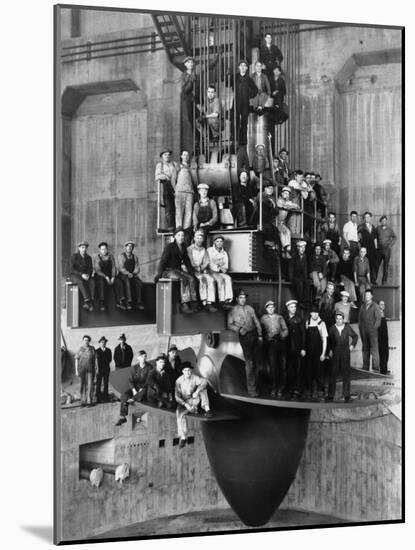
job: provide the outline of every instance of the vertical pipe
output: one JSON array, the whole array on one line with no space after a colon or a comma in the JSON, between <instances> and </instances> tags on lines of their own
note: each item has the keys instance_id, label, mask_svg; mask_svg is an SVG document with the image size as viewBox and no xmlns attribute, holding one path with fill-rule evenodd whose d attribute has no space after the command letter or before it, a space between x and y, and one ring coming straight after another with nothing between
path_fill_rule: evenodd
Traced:
<instances>
[{"instance_id":1,"label":"vertical pipe","mask_svg":"<svg viewBox=\"0 0 415 550\"><path fill-rule=\"evenodd\" d=\"M263 200L262 202L263 186L263 174L261 170L260 175L260 180L259 199L259 223L258 228L261 232L263 227L262 224L262 210L263 204L262 206Z\"/></svg>"},{"instance_id":2,"label":"vertical pipe","mask_svg":"<svg viewBox=\"0 0 415 550\"><path fill-rule=\"evenodd\" d=\"M238 144L239 138L236 134L236 120L237 116L236 109L236 73L237 53L235 20L231 20L232 24L232 38L233 36L232 45L232 54L231 58L232 70L234 82L234 99L233 97L234 105L234 115L233 119L234 131L234 152L236 153L239 143Z\"/></svg>"}]
</instances>

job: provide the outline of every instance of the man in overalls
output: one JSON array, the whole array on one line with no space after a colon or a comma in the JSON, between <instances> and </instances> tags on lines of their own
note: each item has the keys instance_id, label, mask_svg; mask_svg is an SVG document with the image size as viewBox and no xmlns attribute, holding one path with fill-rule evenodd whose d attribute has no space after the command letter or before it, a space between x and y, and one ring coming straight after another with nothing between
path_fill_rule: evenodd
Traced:
<instances>
[{"instance_id":1,"label":"man in overalls","mask_svg":"<svg viewBox=\"0 0 415 550\"><path fill-rule=\"evenodd\" d=\"M193 205L193 225L194 231L202 228L207 231L210 229L214 228L217 223L218 217L218 213L216 203L214 199L209 199L208 196L209 185L205 183L200 183L197 188L199 195L199 200Z\"/></svg>"},{"instance_id":2,"label":"man in overalls","mask_svg":"<svg viewBox=\"0 0 415 550\"><path fill-rule=\"evenodd\" d=\"M324 382L322 376L322 366L325 359L328 335L325 323L319 316L319 306L313 305L310 312L310 318L306 323L306 381L307 389L311 394L312 400L322 399L324 395Z\"/></svg>"},{"instance_id":3,"label":"man in overalls","mask_svg":"<svg viewBox=\"0 0 415 550\"><path fill-rule=\"evenodd\" d=\"M297 311L297 300L290 300L286 302L288 314L285 319L288 330L288 335L286 341L286 355L287 385L286 389L291 398L298 398L302 390L304 384L303 375L303 359L306 355L306 339L304 323Z\"/></svg>"},{"instance_id":4,"label":"man in overalls","mask_svg":"<svg viewBox=\"0 0 415 550\"><path fill-rule=\"evenodd\" d=\"M133 294L135 298L135 307L140 310L144 310L144 307L142 303L142 282L138 275L140 271L139 261L137 256L133 251L136 244L132 241L127 241L124 246L125 250L120 254L118 259L119 265L119 271L118 276L123 286L127 302L127 309L130 310L133 308Z\"/></svg>"},{"instance_id":5,"label":"man in overalls","mask_svg":"<svg viewBox=\"0 0 415 550\"><path fill-rule=\"evenodd\" d=\"M81 397L81 406L92 406L94 398L94 383L96 368L96 352L93 346L90 346L91 338L89 335L83 336L83 344L75 356L75 375L80 377L81 383L80 391Z\"/></svg>"}]
</instances>

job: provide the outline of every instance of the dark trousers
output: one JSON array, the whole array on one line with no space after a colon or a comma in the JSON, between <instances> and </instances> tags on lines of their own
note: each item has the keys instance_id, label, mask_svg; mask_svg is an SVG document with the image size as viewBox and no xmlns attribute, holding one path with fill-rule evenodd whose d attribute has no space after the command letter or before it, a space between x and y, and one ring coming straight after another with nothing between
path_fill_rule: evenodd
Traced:
<instances>
[{"instance_id":1,"label":"dark trousers","mask_svg":"<svg viewBox=\"0 0 415 550\"><path fill-rule=\"evenodd\" d=\"M136 304L141 304L142 300L142 287L143 285L141 280L138 276L134 276L130 278L126 275L119 273L117 276L121 282L121 286L122 292L121 297L126 299L128 303L132 303L134 298Z\"/></svg>"},{"instance_id":2,"label":"dark trousers","mask_svg":"<svg viewBox=\"0 0 415 550\"><path fill-rule=\"evenodd\" d=\"M151 403L156 403L160 402L168 408L173 408L174 404L172 397L166 392L156 390L150 386L147 389L147 400Z\"/></svg>"},{"instance_id":3,"label":"dark trousers","mask_svg":"<svg viewBox=\"0 0 415 550\"><path fill-rule=\"evenodd\" d=\"M382 285L383 283L384 285L387 281L389 264L391 255L391 248L386 248L388 249L380 249L378 250L378 254L376 270L376 278L377 278L380 267L383 261Z\"/></svg>"},{"instance_id":4,"label":"dark trousers","mask_svg":"<svg viewBox=\"0 0 415 550\"><path fill-rule=\"evenodd\" d=\"M342 387L344 397L350 397L350 375L351 371L350 366L350 353L347 359L347 356L343 357L344 358L334 356L331 362L331 369L329 377L328 394L328 398L334 398L335 394L336 385L336 381L339 374L342 376L343 384L343 389Z\"/></svg>"},{"instance_id":5,"label":"dark trousers","mask_svg":"<svg viewBox=\"0 0 415 550\"><path fill-rule=\"evenodd\" d=\"M369 261L370 267L370 278L372 283L376 282L378 262L377 251L375 248L368 248L367 251L367 256Z\"/></svg>"},{"instance_id":6,"label":"dark trousers","mask_svg":"<svg viewBox=\"0 0 415 550\"><path fill-rule=\"evenodd\" d=\"M303 367L304 360L300 355L299 351L295 352L291 351L287 353L286 366L287 385L286 388L287 391L292 394L295 392L301 393L303 391L305 382L304 377L304 365Z\"/></svg>"},{"instance_id":7,"label":"dark trousers","mask_svg":"<svg viewBox=\"0 0 415 550\"><path fill-rule=\"evenodd\" d=\"M86 302L92 301L95 291L95 282L93 277L91 277L87 280L85 280L79 275L75 274L71 274L70 277L72 283L77 284L83 299Z\"/></svg>"},{"instance_id":8,"label":"dark trousers","mask_svg":"<svg viewBox=\"0 0 415 550\"><path fill-rule=\"evenodd\" d=\"M388 334L387 321L382 317L381 324L378 330L379 357L380 363L380 372L383 374L387 374L388 367L389 353L389 341Z\"/></svg>"},{"instance_id":9,"label":"dark trousers","mask_svg":"<svg viewBox=\"0 0 415 550\"><path fill-rule=\"evenodd\" d=\"M355 241L349 241L350 257L353 261L354 257L358 256L359 252L359 243Z\"/></svg>"},{"instance_id":10,"label":"dark trousers","mask_svg":"<svg viewBox=\"0 0 415 550\"><path fill-rule=\"evenodd\" d=\"M174 192L170 181L161 181L163 197L163 202L165 210L165 216L166 226L165 228L169 229L173 229L175 226L175 203Z\"/></svg>"},{"instance_id":11,"label":"dark trousers","mask_svg":"<svg viewBox=\"0 0 415 550\"><path fill-rule=\"evenodd\" d=\"M121 394L120 399L121 404L120 405L120 416L124 417L128 415L128 400L132 398L136 401L142 401L146 396L146 389L142 387L137 389L137 394L133 395L132 389L130 389L125 392Z\"/></svg>"},{"instance_id":12,"label":"dark trousers","mask_svg":"<svg viewBox=\"0 0 415 550\"><path fill-rule=\"evenodd\" d=\"M233 107L231 110L231 139L234 143L235 135L234 112L236 117L236 133L238 137L238 146L247 145L247 132L248 126L249 108L249 104L240 106L242 105L236 107L235 112Z\"/></svg>"},{"instance_id":13,"label":"dark trousers","mask_svg":"<svg viewBox=\"0 0 415 550\"><path fill-rule=\"evenodd\" d=\"M266 343L266 352L267 360L269 365L272 382L272 387L273 391L277 392L278 390L282 390L285 384L285 356L282 344L279 340L272 340Z\"/></svg>"},{"instance_id":14,"label":"dark trousers","mask_svg":"<svg viewBox=\"0 0 415 550\"><path fill-rule=\"evenodd\" d=\"M323 364L320 360L321 350L314 351L316 350L306 349L306 384L308 389L314 394L315 389L319 392L324 392L325 386L324 387L323 368Z\"/></svg>"},{"instance_id":15,"label":"dark trousers","mask_svg":"<svg viewBox=\"0 0 415 550\"><path fill-rule=\"evenodd\" d=\"M327 279L330 280L335 280L336 278L337 267L337 263L331 263L331 262L327 264Z\"/></svg>"},{"instance_id":16,"label":"dark trousers","mask_svg":"<svg viewBox=\"0 0 415 550\"><path fill-rule=\"evenodd\" d=\"M245 361L245 368L247 387L248 393L256 392L256 378L254 358L257 350L258 340L257 332L255 331L251 331L244 335L239 334L239 341L242 348Z\"/></svg>"},{"instance_id":17,"label":"dark trousers","mask_svg":"<svg viewBox=\"0 0 415 550\"><path fill-rule=\"evenodd\" d=\"M123 296L123 291L122 284L119 278L115 277L113 285L109 285L107 281L104 277L96 275L96 284L98 292L98 297L101 302L106 302L107 295L109 290L113 289L115 296L116 301L119 301Z\"/></svg>"},{"instance_id":18,"label":"dark trousers","mask_svg":"<svg viewBox=\"0 0 415 550\"><path fill-rule=\"evenodd\" d=\"M96 395L97 401L100 401L101 399L108 400L108 389L110 369L106 368L107 369L99 369L97 374L96 387ZM101 386L103 383L103 390L101 393Z\"/></svg>"},{"instance_id":19,"label":"dark trousers","mask_svg":"<svg viewBox=\"0 0 415 550\"><path fill-rule=\"evenodd\" d=\"M292 280L296 297L298 301L301 305L308 305L310 301L310 280L296 277L293 277L293 280Z\"/></svg>"},{"instance_id":20,"label":"dark trousers","mask_svg":"<svg viewBox=\"0 0 415 550\"><path fill-rule=\"evenodd\" d=\"M379 353L378 334L377 329L368 330L364 327L359 327L361 339L362 339L363 367L364 370L369 370L370 364L370 355L372 355L372 369L379 371L380 368Z\"/></svg>"}]
</instances>

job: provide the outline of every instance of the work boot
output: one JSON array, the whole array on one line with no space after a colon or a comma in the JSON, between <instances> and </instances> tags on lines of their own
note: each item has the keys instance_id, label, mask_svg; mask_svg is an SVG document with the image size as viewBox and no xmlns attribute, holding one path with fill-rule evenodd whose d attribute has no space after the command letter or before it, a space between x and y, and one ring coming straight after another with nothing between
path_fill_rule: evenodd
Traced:
<instances>
[{"instance_id":1,"label":"work boot","mask_svg":"<svg viewBox=\"0 0 415 550\"><path fill-rule=\"evenodd\" d=\"M94 308L92 302L88 301L90 302L87 303L89 312L93 312L94 310Z\"/></svg>"},{"instance_id":2,"label":"work boot","mask_svg":"<svg viewBox=\"0 0 415 550\"><path fill-rule=\"evenodd\" d=\"M140 302L136 304L136 308L141 311L143 311L145 309L143 304Z\"/></svg>"},{"instance_id":3,"label":"work boot","mask_svg":"<svg viewBox=\"0 0 415 550\"><path fill-rule=\"evenodd\" d=\"M89 311L89 306L87 302L84 302L83 306L82 307L83 309Z\"/></svg>"},{"instance_id":4,"label":"work boot","mask_svg":"<svg viewBox=\"0 0 415 550\"><path fill-rule=\"evenodd\" d=\"M192 313L192 309L190 307L188 303L183 303L181 306L181 312L185 314L190 314Z\"/></svg>"},{"instance_id":5,"label":"work boot","mask_svg":"<svg viewBox=\"0 0 415 550\"><path fill-rule=\"evenodd\" d=\"M190 303L192 311L194 312L198 312L201 311L201 307L199 303L200 302L194 301Z\"/></svg>"},{"instance_id":6,"label":"work boot","mask_svg":"<svg viewBox=\"0 0 415 550\"><path fill-rule=\"evenodd\" d=\"M119 426L123 425L122 424L127 422L127 419L124 417L120 417L116 424L114 425Z\"/></svg>"},{"instance_id":7,"label":"work boot","mask_svg":"<svg viewBox=\"0 0 415 550\"><path fill-rule=\"evenodd\" d=\"M99 308L101 312L105 312L106 308L105 309L105 304L102 300L100 303L100 308Z\"/></svg>"},{"instance_id":8,"label":"work boot","mask_svg":"<svg viewBox=\"0 0 415 550\"><path fill-rule=\"evenodd\" d=\"M125 309L130 310L131 310L133 309L132 304L133 303L129 302L127 304L127 308Z\"/></svg>"},{"instance_id":9,"label":"work boot","mask_svg":"<svg viewBox=\"0 0 415 550\"><path fill-rule=\"evenodd\" d=\"M208 303L206 308L209 312L213 313L218 311L213 305L212 303Z\"/></svg>"},{"instance_id":10,"label":"work boot","mask_svg":"<svg viewBox=\"0 0 415 550\"><path fill-rule=\"evenodd\" d=\"M211 418L213 417L213 413L209 410L208 410L204 412L204 417L207 418Z\"/></svg>"},{"instance_id":11,"label":"work boot","mask_svg":"<svg viewBox=\"0 0 415 550\"><path fill-rule=\"evenodd\" d=\"M185 438L181 438L179 444L179 448L181 448L185 447L186 443L186 439Z\"/></svg>"}]
</instances>

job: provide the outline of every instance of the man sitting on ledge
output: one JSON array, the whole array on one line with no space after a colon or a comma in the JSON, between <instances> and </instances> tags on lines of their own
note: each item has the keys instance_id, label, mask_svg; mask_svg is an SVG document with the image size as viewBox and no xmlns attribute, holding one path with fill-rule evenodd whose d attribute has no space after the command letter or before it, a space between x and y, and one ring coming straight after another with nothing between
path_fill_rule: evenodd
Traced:
<instances>
[{"instance_id":1,"label":"man sitting on ledge","mask_svg":"<svg viewBox=\"0 0 415 550\"><path fill-rule=\"evenodd\" d=\"M176 411L178 430L180 440L179 447L183 448L186 442L187 428L187 424L186 415L189 413L198 414L199 403L204 411L204 416L208 418L212 417L210 410L209 402L207 392L207 380L192 373L193 366L188 362L182 363L182 375L176 380L175 389L175 399L178 405Z\"/></svg>"},{"instance_id":2,"label":"man sitting on ledge","mask_svg":"<svg viewBox=\"0 0 415 550\"><path fill-rule=\"evenodd\" d=\"M90 311L93 311L93 302L95 287L95 282L93 276L93 265L91 256L87 254L87 249L89 245L85 240L78 243L78 252L74 253L71 259L71 271L70 278L72 282L78 285L81 294L84 302L83 309Z\"/></svg>"},{"instance_id":3,"label":"man sitting on ledge","mask_svg":"<svg viewBox=\"0 0 415 550\"><path fill-rule=\"evenodd\" d=\"M150 372L148 376L146 385L147 393L147 400L151 403L157 404L160 409L166 407L169 409L173 408L174 404L173 399L173 389L170 378L165 370L165 355L159 355L155 361L155 367Z\"/></svg>"}]
</instances>

